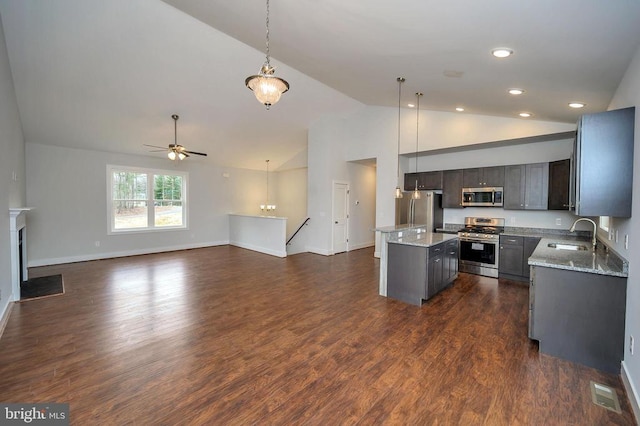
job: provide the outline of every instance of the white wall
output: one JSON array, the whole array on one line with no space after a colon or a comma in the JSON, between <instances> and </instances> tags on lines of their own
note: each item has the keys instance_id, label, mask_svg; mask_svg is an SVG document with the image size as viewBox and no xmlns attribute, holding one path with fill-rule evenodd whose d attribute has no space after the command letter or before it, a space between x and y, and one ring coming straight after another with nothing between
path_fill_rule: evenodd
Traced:
<instances>
[{"instance_id":1,"label":"white wall","mask_svg":"<svg viewBox=\"0 0 640 426\"><path fill-rule=\"evenodd\" d=\"M229 243L228 213L260 214L259 206L265 196L266 172L242 169L222 168L210 165L206 160L191 159L181 162L173 162L161 157L134 156L26 143L27 204L35 209L29 213L28 221L29 230L28 235L29 265L33 266L133 254ZM188 229L136 234L109 235L106 210L106 164L187 171L189 175Z\"/></svg>"},{"instance_id":2,"label":"white wall","mask_svg":"<svg viewBox=\"0 0 640 426\"><path fill-rule=\"evenodd\" d=\"M277 206L276 213L279 216L287 216L287 223L286 232L288 239L302 223L307 216L307 168L305 167L274 173L274 200Z\"/></svg>"},{"instance_id":3,"label":"white wall","mask_svg":"<svg viewBox=\"0 0 640 426\"><path fill-rule=\"evenodd\" d=\"M0 318L1 320L12 298L10 254L9 208L25 207L25 150L22 129L8 57L2 24L0 19L0 152L3 152L0 156Z\"/></svg>"},{"instance_id":4,"label":"white wall","mask_svg":"<svg viewBox=\"0 0 640 426\"><path fill-rule=\"evenodd\" d=\"M349 250L373 246L375 238L375 234L372 230L375 226L376 192L376 167L349 162L347 166L349 176L350 190L349 203Z\"/></svg>"},{"instance_id":5,"label":"white wall","mask_svg":"<svg viewBox=\"0 0 640 426\"><path fill-rule=\"evenodd\" d=\"M640 403L640 267L637 262L640 257L640 46L634 56L618 88L608 109L617 109L636 105L634 156L633 197L632 206L632 212L634 216L628 219L613 218L610 225L619 232L619 242L609 241L615 250L631 261L627 287L626 325L625 338L625 355L623 363L623 367L632 386L636 405L636 418L640 417L637 404ZM629 338L631 334L636 338L634 356L629 353ZM629 235L629 249L624 248L624 235Z\"/></svg>"}]
</instances>

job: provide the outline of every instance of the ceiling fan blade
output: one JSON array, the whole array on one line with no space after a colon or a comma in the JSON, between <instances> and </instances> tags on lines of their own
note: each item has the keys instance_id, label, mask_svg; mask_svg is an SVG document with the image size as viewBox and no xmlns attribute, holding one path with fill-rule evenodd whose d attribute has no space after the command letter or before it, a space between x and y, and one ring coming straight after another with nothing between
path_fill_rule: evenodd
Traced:
<instances>
[{"instance_id":1,"label":"ceiling fan blade","mask_svg":"<svg viewBox=\"0 0 640 426\"><path fill-rule=\"evenodd\" d=\"M151 147L156 148L162 149L163 150L167 150L167 147L163 147L154 145L147 144L143 144L143 146Z\"/></svg>"},{"instance_id":2,"label":"ceiling fan blade","mask_svg":"<svg viewBox=\"0 0 640 426\"><path fill-rule=\"evenodd\" d=\"M205 153L196 152L187 150L184 150L181 152L186 153L192 154L194 155L207 156L207 154Z\"/></svg>"},{"instance_id":3,"label":"ceiling fan blade","mask_svg":"<svg viewBox=\"0 0 640 426\"><path fill-rule=\"evenodd\" d=\"M159 149L155 150L151 150L148 152L164 152L168 150L166 149Z\"/></svg>"}]
</instances>

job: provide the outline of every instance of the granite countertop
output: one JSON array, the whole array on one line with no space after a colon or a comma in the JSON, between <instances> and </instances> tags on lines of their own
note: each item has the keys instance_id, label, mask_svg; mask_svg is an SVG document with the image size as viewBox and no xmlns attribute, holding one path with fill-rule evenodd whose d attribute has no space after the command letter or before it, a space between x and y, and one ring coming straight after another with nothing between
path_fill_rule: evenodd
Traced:
<instances>
[{"instance_id":1,"label":"granite countertop","mask_svg":"<svg viewBox=\"0 0 640 426\"><path fill-rule=\"evenodd\" d=\"M594 251L591 246L591 240L579 239L575 238L558 236L558 237L547 236L542 238L540 242L528 260L528 264L534 266L539 266L605 275L624 277L628 277L628 262L620 257L614 252L605 247L602 243L598 243L597 249ZM569 250L557 249L547 246L551 243L561 243L574 244L579 243L588 247L588 250Z\"/></svg>"},{"instance_id":2,"label":"granite countertop","mask_svg":"<svg viewBox=\"0 0 640 426\"><path fill-rule=\"evenodd\" d=\"M428 225L422 224L402 224L400 225L394 225L379 227L372 230L375 231L385 233L392 233L400 231L409 230L419 228L423 228Z\"/></svg>"},{"instance_id":3,"label":"granite countertop","mask_svg":"<svg viewBox=\"0 0 640 426\"><path fill-rule=\"evenodd\" d=\"M422 232L418 233L414 233L399 237L397 236L392 236L388 242L391 243L424 247L429 247L437 245L448 240L457 239L457 235L431 232Z\"/></svg>"}]
</instances>

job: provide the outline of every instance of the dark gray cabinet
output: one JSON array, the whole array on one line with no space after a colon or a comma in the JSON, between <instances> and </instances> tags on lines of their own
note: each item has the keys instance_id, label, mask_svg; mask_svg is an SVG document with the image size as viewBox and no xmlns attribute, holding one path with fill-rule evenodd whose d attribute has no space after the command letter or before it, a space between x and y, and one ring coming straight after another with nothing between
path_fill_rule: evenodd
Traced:
<instances>
[{"instance_id":1,"label":"dark gray cabinet","mask_svg":"<svg viewBox=\"0 0 640 426\"><path fill-rule=\"evenodd\" d=\"M524 209L525 197L526 170L524 165L511 165L505 167L505 178L503 208L514 210Z\"/></svg>"},{"instance_id":2,"label":"dark gray cabinet","mask_svg":"<svg viewBox=\"0 0 640 426\"><path fill-rule=\"evenodd\" d=\"M425 299L429 299L439 292L443 287L444 258L445 250L445 244L441 244L429 248L428 268L427 272L428 276L427 285L425 289L426 296Z\"/></svg>"},{"instance_id":3,"label":"dark gray cabinet","mask_svg":"<svg viewBox=\"0 0 640 426\"><path fill-rule=\"evenodd\" d=\"M570 159L566 159L564 160L554 161L549 163L549 174L548 197L548 210L569 210L570 165Z\"/></svg>"},{"instance_id":4,"label":"dark gray cabinet","mask_svg":"<svg viewBox=\"0 0 640 426\"><path fill-rule=\"evenodd\" d=\"M529 270L528 259L535 249L540 240L540 237L531 237L500 235L499 270L499 277L525 282L529 280Z\"/></svg>"},{"instance_id":5,"label":"dark gray cabinet","mask_svg":"<svg viewBox=\"0 0 640 426\"><path fill-rule=\"evenodd\" d=\"M420 306L423 301L432 297L454 281L457 276L458 240L453 238L430 247L411 245L389 242L387 249L387 296L411 304ZM455 255L455 261L451 260Z\"/></svg>"},{"instance_id":6,"label":"dark gray cabinet","mask_svg":"<svg viewBox=\"0 0 640 426\"><path fill-rule=\"evenodd\" d=\"M447 170L443 171L443 183L442 206L444 208L462 208L463 169L457 169L455 170Z\"/></svg>"},{"instance_id":7,"label":"dark gray cabinet","mask_svg":"<svg viewBox=\"0 0 640 426\"><path fill-rule=\"evenodd\" d=\"M443 271L443 281L444 283L443 288L454 281L457 278L458 274L459 246L458 239L450 240L445 243L445 249Z\"/></svg>"},{"instance_id":8,"label":"dark gray cabinet","mask_svg":"<svg viewBox=\"0 0 640 426\"><path fill-rule=\"evenodd\" d=\"M405 191L413 191L416 187L416 182L418 190L441 190L443 186L443 171L430 171L432 172L405 173L404 187Z\"/></svg>"},{"instance_id":9,"label":"dark gray cabinet","mask_svg":"<svg viewBox=\"0 0 640 426\"><path fill-rule=\"evenodd\" d=\"M539 352L558 357L616 374L620 373L620 364L624 355L625 310L627 278L536 266L532 266L532 274L530 282L529 337L539 341Z\"/></svg>"},{"instance_id":10,"label":"dark gray cabinet","mask_svg":"<svg viewBox=\"0 0 640 426\"><path fill-rule=\"evenodd\" d=\"M472 188L475 187L483 187L485 186L492 187L496 186L501 188L504 184L505 172L504 166L492 166L494 167L471 168L463 170L463 186Z\"/></svg>"},{"instance_id":11,"label":"dark gray cabinet","mask_svg":"<svg viewBox=\"0 0 640 426\"><path fill-rule=\"evenodd\" d=\"M523 237L517 236L506 236L500 235L499 260L499 276L507 277L507 275L519 277L522 275L524 251L523 241Z\"/></svg>"},{"instance_id":12,"label":"dark gray cabinet","mask_svg":"<svg viewBox=\"0 0 640 426\"><path fill-rule=\"evenodd\" d=\"M549 163L534 163L530 164L505 166L504 209L521 210L546 210L548 207L548 171Z\"/></svg>"},{"instance_id":13,"label":"dark gray cabinet","mask_svg":"<svg viewBox=\"0 0 640 426\"><path fill-rule=\"evenodd\" d=\"M632 197L635 107L584 115L579 120L573 156L574 160L572 177L572 187L571 202L577 215L584 216L598 216L631 217Z\"/></svg>"}]
</instances>

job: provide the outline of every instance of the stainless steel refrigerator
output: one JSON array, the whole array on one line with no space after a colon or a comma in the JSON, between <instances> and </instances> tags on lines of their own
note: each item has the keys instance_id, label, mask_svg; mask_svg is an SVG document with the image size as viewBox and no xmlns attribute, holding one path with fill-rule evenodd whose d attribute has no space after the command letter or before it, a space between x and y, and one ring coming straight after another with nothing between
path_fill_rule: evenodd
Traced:
<instances>
[{"instance_id":1,"label":"stainless steel refrigerator","mask_svg":"<svg viewBox=\"0 0 640 426\"><path fill-rule=\"evenodd\" d=\"M412 192L403 192L403 198L396 199L395 224L398 225L410 224L415 225L424 225L428 230L433 231L437 228L441 228L443 223L442 194L429 191L420 191L421 198L416 200L412 199Z\"/></svg>"}]
</instances>

